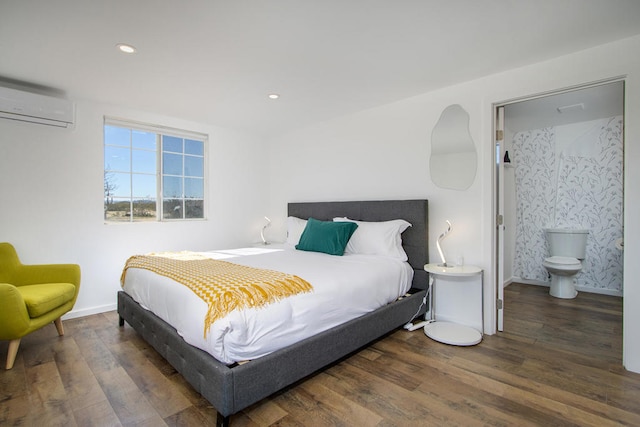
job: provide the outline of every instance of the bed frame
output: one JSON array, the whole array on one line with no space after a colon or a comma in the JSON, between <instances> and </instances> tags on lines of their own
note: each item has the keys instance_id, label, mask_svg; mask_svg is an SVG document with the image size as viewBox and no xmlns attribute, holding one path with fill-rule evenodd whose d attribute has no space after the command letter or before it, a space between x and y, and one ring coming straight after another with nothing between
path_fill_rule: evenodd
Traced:
<instances>
[{"instance_id":1,"label":"bed frame","mask_svg":"<svg viewBox=\"0 0 640 427\"><path fill-rule=\"evenodd\" d=\"M188 344L179 336L174 328L141 306L123 291L118 292L118 310L120 327L124 326L125 321L131 326L169 362L217 411L217 426L228 426L232 415L352 353L413 319L416 313L423 314L426 310L426 292L428 277L423 267L428 261L428 200L402 200L396 201L328 202L294 203L288 204L288 215L306 219L311 217L321 220L329 220L338 216L365 221L380 221L404 218L412 224L403 234L403 246L414 269L414 277L412 287L407 296L365 315L262 357L243 364L226 365L205 352Z\"/></svg>"}]
</instances>

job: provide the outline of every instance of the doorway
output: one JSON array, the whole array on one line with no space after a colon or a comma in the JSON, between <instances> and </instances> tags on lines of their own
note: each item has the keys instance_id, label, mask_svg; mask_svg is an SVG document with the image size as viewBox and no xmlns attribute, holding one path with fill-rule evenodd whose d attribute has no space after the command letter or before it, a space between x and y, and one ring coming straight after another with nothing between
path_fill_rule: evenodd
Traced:
<instances>
[{"instance_id":1,"label":"doorway","mask_svg":"<svg viewBox=\"0 0 640 427\"><path fill-rule=\"evenodd\" d=\"M502 332L507 325L503 325L504 287L512 282L548 286L550 279L542 263L548 254L543 228L590 228L586 257L583 263L583 269L576 277L577 291L622 296L623 170L624 81L618 80L503 103L495 105L496 129L496 174L495 197L497 214L496 241L496 271L498 298L497 329Z\"/></svg>"}]
</instances>

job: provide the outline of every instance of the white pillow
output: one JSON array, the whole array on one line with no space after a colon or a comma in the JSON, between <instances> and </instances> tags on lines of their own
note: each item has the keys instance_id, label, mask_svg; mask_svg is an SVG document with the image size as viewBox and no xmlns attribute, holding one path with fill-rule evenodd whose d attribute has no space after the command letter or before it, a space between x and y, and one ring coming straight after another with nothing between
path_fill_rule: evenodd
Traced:
<instances>
[{"instance_id":1,"label":"white pillow","mask_svg":"<svg viewBox=\"0 0 640 427\"><path fill-rule=\"evenodd\" d=\"M368 222L352 220L347 218L334 218L334 221L350 221L359 225L350 239L345 249L345 254L353 254L376 255L398 259L407 262L408 258L402 246L401 233L412 225L404 220L400 219L388 221L376 222Z\"/></svg>"},{"instance_id":2,"label":"white pillow","mask_svg":"<svg viewBox=\"0 0 640 427\"><path fill-rule=\"evenodd\" d=\"M307 220L304 220L290 215L287 219L287 245L294 248L299 242L301 236L307 224Z\"/></svg>"}]
</instances>

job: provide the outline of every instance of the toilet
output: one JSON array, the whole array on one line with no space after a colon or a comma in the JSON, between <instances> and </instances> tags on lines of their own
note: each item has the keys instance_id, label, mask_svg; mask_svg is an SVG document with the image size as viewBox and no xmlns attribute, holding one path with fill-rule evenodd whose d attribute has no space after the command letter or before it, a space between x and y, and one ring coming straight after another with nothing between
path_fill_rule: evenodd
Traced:
<instances>
[{"instance_id":1,"label":"toilet","mask_svg":"<svg viewBox=\"0 0 640 427\"><path fill-rule=\"evenodd\" d=\"M544 260L543 265L547 270L551 276L550 295L557 298L571 299L576 297L577 293L575 286L575 276L582 270L582 265L581 261L585 259L587 239L590 230L580 229L556 229L544 229L549 248L549 257Z\"/></svg>"}]
</instances>

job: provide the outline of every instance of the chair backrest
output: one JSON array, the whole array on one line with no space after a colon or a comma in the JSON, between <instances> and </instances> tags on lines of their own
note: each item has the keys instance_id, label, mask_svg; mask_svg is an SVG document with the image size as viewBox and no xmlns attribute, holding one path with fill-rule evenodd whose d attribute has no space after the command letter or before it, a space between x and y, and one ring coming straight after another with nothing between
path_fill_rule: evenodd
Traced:
<instances>
[{"instance_id":1,"label":"chair backrest","mask_svg":"<svg viewBox=\"0 0 640 427\"><path fill-rule=\"evenodd\" d=\"M6 243L0 243L0 283L11 283L15 282L15 275L18 267L21 263L13 245Z\"/></svg>"}]
</instances>

